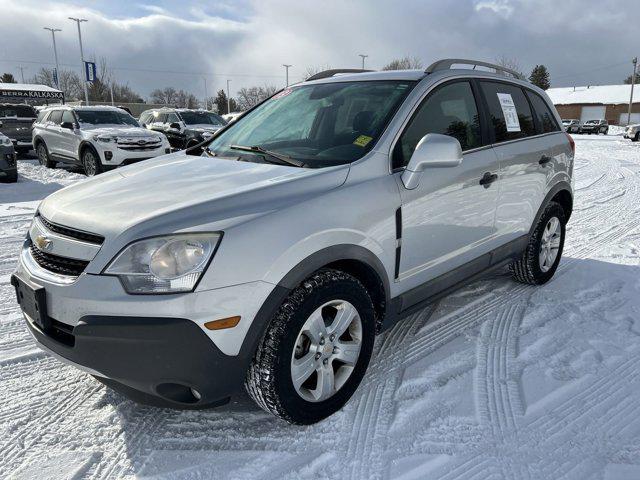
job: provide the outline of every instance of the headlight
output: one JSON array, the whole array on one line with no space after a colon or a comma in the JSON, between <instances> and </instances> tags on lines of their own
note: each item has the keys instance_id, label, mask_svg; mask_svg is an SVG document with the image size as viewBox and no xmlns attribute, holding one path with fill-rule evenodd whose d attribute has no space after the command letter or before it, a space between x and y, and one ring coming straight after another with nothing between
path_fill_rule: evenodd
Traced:
<instances>
[{"instance_id":1,"label":"headlight","mask_svg":"<svg viewBox=\"0 0 640 480\"><path fill-rule=\"evenodd\" d=\"M10 138L6 137L1 139L1 144L7 146L13 145L12 144L12 142Z\"/></svg>"},{"instance_id":2,"label":"headlight","mask_svg":"<svg viewBox=\"0 0 640 480\"><path fill-rule=\"evenodd\" d=\"M208 233L206 234L180 234L151 238L138 241L128 246L120 253L116 257L105 270L104 274L117 276L128 293L137 294L172 293L192 291L209 262L221 237L220 233Z\"/></svg>"},{"instance_id":3,"label":"headlight","mask_svg":"<svg viewBox=\"0 0 640 480\"><path fill-rule=\"evenodd\" d=\"M105 143L108 143L112 141L116 142L117 140L117 138L116 137L104 136L99 135L94 137L94 140Z\"/></svg>"}]
</instances>

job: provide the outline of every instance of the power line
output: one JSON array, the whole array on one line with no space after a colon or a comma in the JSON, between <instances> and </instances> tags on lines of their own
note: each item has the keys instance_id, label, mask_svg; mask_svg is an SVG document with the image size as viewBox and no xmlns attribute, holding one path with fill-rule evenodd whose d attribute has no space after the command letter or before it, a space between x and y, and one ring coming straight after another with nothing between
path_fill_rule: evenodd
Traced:
<instances>
[{"instance_id":1,"label":"power line","mask_svg":"<svg viewBox=\"0 0 640 480\"><path fill-rule=\"evenodd\" d=\"M576 76L585 74L618 66L628 65L628 60L626 61L617 63L603 66L597 67L587 70L568 74L554 75L551 77L555 80L559 78L563 78Z\"/></svg>"}]
</instances>

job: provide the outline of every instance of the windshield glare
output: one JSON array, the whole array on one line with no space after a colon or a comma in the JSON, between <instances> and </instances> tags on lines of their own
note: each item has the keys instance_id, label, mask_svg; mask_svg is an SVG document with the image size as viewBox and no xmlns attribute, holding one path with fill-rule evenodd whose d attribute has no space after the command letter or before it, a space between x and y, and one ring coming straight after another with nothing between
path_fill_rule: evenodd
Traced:
<instances>
[{"instance_id":1,"label":"windshield glare","mask_svg":"<svg viewBox=\"0 0 640 480\"><path fill-rule=\"evenodd\" d=\"M179 114L186 125L196 125L200 124L207 125L224 125L225 123L223 119L215 114L208 112L184 111Z\"/></svg>"},{"instance_id":2,"label":"windshield glare","mask_svg":"<svg viewBox=\"0 0 640 480\"><path fill-rule=\"evenodd\" d=\"M237 121L209 144L209 151L221 156L239 158L258 162L260 154L239 152L230 148L231 145L256 146L294 158L313 168L350 163L360 158L371 149L393 114L415 83L410 81L359 81L296 86L282 91Z\"/></svg>"},{"instance_id":3,"label":"windshield glare","mask_svg":"<svg viewBox=\"0 0 640 480\"><path fill-rule=\"evenodd\" d=\"M130 115L125 112L106 110L75 110L75 113L78 118L78 120L81 124L98 125L108 124L111 125L122 125L139 126L136 120Z\"/></svg>"}]
</instances>

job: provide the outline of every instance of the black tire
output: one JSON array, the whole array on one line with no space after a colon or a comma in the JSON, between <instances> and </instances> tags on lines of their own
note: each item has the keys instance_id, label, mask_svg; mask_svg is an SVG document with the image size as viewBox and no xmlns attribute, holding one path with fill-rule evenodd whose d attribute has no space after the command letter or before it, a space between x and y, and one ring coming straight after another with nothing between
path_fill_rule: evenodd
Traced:
<instances>
[{"instance_id":1,"label":"black tire","mask_svg":"<svg viewBox=\"0 0 640 480\"><path fill-rule=\"evenodd\" d=\"M36 152L40 165L49 168L55 168L56 162L52 160L49 154L48 149L44 141L39 141L36 147Z\"/></svg>"},{"instance_id":2,"label":"black tire","mask_svg":"<svg viewBox=\"0 0 640 480\"><path fill-rule=\"evenodd\" d=\"M373 303L367 291L361 282L353 276L337 270L323 269L311 276L291 292L267 327L265 334L259 344L245 380L245 387L252 399L263 409L293 424L306 425L316 423L341 409L354 393L361 381L369 363L373 347L375 334L375 315ZM362 341L359 355L352 372L342 387L324 401L313 402L305 400L294 388L291 373L291 360L299 333L308 318L317 308L330 301L338 299L349 302L356 308L362 324Z\"/></svg>"},{"instance_id":3,"label":"black tire","mask_svg":"<svg viewBox=\"0 0 640 480\"><path fill-rule=\"evenodd\" d=\"M637 132L635 136L632 139L633 142L637 142L640 141L640 132Z\"/></svg>"},{"instance_id":4,"label":"black tire","mask_svg":"<svg viewBox=\"0 0 640 480\"><path fill-rule=\"evenodd\" d=\"M566 232L566 216L562 207L557 202L550 202L546 207L529 239L529 242L525 251L520 259L510 264L509 268L515 280L522 283L533 285L540 285L549 281L553 276L560 262L562 255ZM545 229L548 223L554 216L559 220L561 233L559 246L557 256L552 266L547 271L543 271L540 265L539 257L542 243L542 237Z\"/></svg>"},{"instance_id":5,"label":"black tire","mask_svg":"<svg viewBox=\"0 0 640 480\"><path fill-rule=\"evenodd\" d=\"M103 167L98 154L97 154L93 148L87 147L82 152L82 165L84 169L85 175L89 177L97 175L103 172Z\"/></svg>"},{"instance_id":6,"label":"black tire","mask_svg":"<svg viewBox=\"0 0 640 480\"><path fill-rule=\"evenodd\" d=\"M0 178L0 182L7 183L13 183L17 182L18 176L18 175L17 171L12 171L8 173L4 172L7 174L5 176L1 177Z\"/></svg>"}]
</instances>

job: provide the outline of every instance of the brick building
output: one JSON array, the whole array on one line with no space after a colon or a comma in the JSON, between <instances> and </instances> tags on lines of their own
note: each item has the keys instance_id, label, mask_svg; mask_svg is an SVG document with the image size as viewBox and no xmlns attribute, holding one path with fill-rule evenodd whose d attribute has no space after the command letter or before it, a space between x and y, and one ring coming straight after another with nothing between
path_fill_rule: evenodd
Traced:
<instances>
[{"instance_id":1,"label":"brick building","mask_svg":"<svg viewBox=\"0 0 640 480\"><path fill-rule=\"evenodd\" d=\"M631 85L604 85L602 86L551 88L547 92L563 119L578 119L583 123L588 120L605 119L612 125L627 125L628 106L631 92ZM635 85L632 109L631 123L640 123L640 84Z\"/></svg>"}]
</instances>

